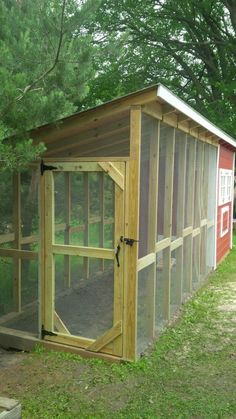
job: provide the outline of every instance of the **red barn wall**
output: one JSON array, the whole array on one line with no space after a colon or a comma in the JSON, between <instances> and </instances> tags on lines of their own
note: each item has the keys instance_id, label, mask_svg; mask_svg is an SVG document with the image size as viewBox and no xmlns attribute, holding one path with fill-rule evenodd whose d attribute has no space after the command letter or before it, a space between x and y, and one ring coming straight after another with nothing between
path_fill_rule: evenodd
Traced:
<instances>
[{"instance_id":1,"label":"red barn wall","mask_svg":"<svg viewBox=\"0 0 236 419\"><path fill-rule=\"evenodd\" d=\"M232 215L232 201L226 203L222 205L217 205L217 235L216 258L218 264L222 258L226 255L229 250L231 246L231 231L232 227L231 223ZM233 166L234 158L234 153L226 148L220 144L219 157L219 169L225 169L232 170ZM222 208L229 206L229 229L228 233L221 237L221 220ZM217 198L218 196L217 202L219 202L219 177L218 179L218 191ZM219 176L219 172L218 175Z\"/></svg>"}]
</instances>

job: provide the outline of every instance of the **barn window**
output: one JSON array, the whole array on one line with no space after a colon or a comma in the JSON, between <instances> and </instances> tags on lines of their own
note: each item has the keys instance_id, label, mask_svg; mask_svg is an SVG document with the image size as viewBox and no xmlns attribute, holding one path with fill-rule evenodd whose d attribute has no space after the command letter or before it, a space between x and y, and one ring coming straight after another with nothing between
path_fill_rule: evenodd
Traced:
<instances>
[{"instance_id":1,"label":"barn window","mask_svg":"<svg viewBox=\"0 0 236 419\"><path fill-rule=\"evenodd\" d=\"M232 193L231 194L232 188L232 184L233 174L231 170L221 169L220 168L219 179L219 205L222 205L226 203L231 201Z\"/></svg>"}]
</instances>

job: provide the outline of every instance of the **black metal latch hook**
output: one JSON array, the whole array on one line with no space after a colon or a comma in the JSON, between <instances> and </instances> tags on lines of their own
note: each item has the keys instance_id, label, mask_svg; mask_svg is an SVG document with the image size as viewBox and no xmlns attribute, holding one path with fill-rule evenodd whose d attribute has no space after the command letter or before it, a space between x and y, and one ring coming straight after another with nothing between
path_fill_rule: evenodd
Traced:
<instances>
[{"instance_id":1,"label":"black metal latch hook","mask_svg":"<svg viewBox=\"0 0 236 419\"><path fill-rule=\"evenodd\" d=\"M133 246L134 242L138 242L140 241L135 239L129 238L128 238L121 236L120 239L121 242L125 242L127 246L128 245Z\"/></svg>"}]
</instances>

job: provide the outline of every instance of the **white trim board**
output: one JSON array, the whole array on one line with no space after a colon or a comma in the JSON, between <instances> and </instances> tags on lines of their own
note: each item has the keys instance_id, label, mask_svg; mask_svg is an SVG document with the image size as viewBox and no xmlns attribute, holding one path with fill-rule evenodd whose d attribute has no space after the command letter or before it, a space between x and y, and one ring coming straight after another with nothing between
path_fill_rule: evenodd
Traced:
<instances>
[{"instance_id":1,"label":"white trim board","mask_svg":"<svg viewBox=\"0 0 236 419\"><path fill-rule=\"evenodd\" d=\"M157 96L191 119L203 127L210 132L226 142L236 148L236 142L233 138L217 127L207 119L188 105L181 99L179 98L167 88L160 84L157 87Z\"/></svg>"}]
</instances>

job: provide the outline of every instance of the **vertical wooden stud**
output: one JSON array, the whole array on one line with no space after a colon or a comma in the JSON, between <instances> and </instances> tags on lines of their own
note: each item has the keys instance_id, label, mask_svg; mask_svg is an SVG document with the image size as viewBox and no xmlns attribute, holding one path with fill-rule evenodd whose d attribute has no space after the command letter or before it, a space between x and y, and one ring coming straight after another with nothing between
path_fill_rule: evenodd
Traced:
<instances>
[{"instance_id":1,"label":"vertical wooden stud","mask_svg":"<svg viewBox=\"0 0 236 419\"><path fill-rule=\"evenodd\" d=\"M105 217L104 210L104 174L105 173L101 172L99 174L99 196L100 212L99 210L100 215L100 219L99 238L99 244L100 248L103 248L104 246L104 215ZM101 266L101 270L104 271L104 261L105 260L101 259L100 266Z\"/></svg>"},{"instance_id":2,"label":"vertical wooden stud","mask_svg":"<svg viewBox=\"0 0 236 419\"><path fill-rule=\"evenodd\" d=\"M45 259L45 278L44 289L45 295L44 299L45 305L44 322L44 326L46 330L52 331L54 327L54 310L55 288L55 277L54 258L52 250L52 246L54 243L55 232L54 209L54 184L53 173L50 171L45 171L44 175L45 189L45 248L44 253Z\"/></svg>"},{"instance_id":3,"label":"vertical wooden stud","mask_svg":"<svg viewBox=\"0 0 236 419\"><path fill-rule=\"evenodd\" d=\"M39 334L39 338L41 338L41 328L45 323L45 300L46 302L45 295L45 177L40 175L39 192L39 243L40 247L39 262L38 270L39 282L39 317L38 321L39 331L38 329Z\"/></svg>"},{"instance_id":4,"label":"vertical wooden stud","mask_svg":"<svg viewBox=\"0 0 236 419\"><path fill-rule=\"evenodd\" d=\"M89 245L89 209L90 205L89 198L89 177L88 172L84 172L84 227L85 225L84 234L84 245L87 246ZM84 273L87 280L89 277L89 259L88 257L84 257Z\"/></svg>"},{"instance_id":5,"label":"vertical wooden stud","mask_svg":"<svg viewBox=\"0 0 236 419\"><path fill-rule=\"evenodd\" d=\"M186 171L186 188L185 193L188 192L188 194L185 199L186 203L185 216L186 216L185 223L185 227L193 226L194 214L194 190L193 186L195 183L196 154L196 141L192 139L188 138L189 147L188 160L188 174ZM190 235L184 239L184 263L185 267L184 272L184 291L188 294L192 292L192 262L193 244L193 240L192 235Z\"/></svg>"},{"instance_id":6,"label":"vertical wooden stud","mask_svg":"<svg viewBox=\"0 0 236 419\"><path fill-rule=\"evenodd\" d=\"M125 236L131 238L138 239L139 225L139 193L140 171L140 156L141 134L141 106L132 106L130 113L130 159L126 166L125 199ZM124 328L123 351L124 358L128 360L134 360L136 356L137 326L137 278L138 274L137 270L138 250L138 246L136 242L132 247L127 245L123 244L124 248L125 267L124 276Z\"/></svg>"},{"instance_id":7,"label":"vertical wooden stud","mask_svg":"<svg viewBox=\"0 0 236 419\"><path fill-rule=\"evenodd\" d=\"M150 143L149 164L149 189L148 216L148 234L147 253L155 253L156 236L157 226L157 210L158 188L159 155L159 145L160 123L157 119L153 119L153 127L151 135ZM148 278L147 279L148 283L147 302L147 306L149 313L149 328L148 335L154 338L155 334L155 320L156 286L156 257L152 268L149 268Z\"/></svg>"},{"instance_id":8,"label":"vertical wooden stud","mask_svg":"<svg viewBox=\"0 0 236 419\"><path fill-rule=\"evenodd\" d=\"M64 213L66 227L65 225L64 242L66 245L70 244L70 234L71 212L71 185L70 172L66 172L64 173L65 185L65 215ZM64 259L64 281L65 287L70 288L71 286L71 257L65 254Z\"/></svg>"},{"instance_id":9,"label":"vertical wooden stud","mask_svg":"<svg viewBox=\"0 0 236 419\"><path fill-rule=\"evenodd\" d=\"M115 247L119 245L120 247L119 258L119 262L120 266L119 267L115 258L114 263L114 314L113 323L114 325L118 322L123 320L123 286L124 264L124 246L120 243L120 238L124 233L124 191L120 189L119 185L115 185L114 192L115 215L114 224L114 235ZM120 336L114 341L113 346L113 350L116 355L121 356L123 352L122 341L123 336ZM126 164L122 163L122 168L119 169L125 177L125 165Z\"/></svg>"},{"instance_id":10,"label":"vertical wooden stud","mask_svg":"<svg viewBox=\"0 0 236 419\"><path fill-rule=\"evenodd\" d=\"M164 204L164 237L171 237L172 233L172 215L173 193L173 184L174 162L175 136L175 129L173 129L172 134L167 140L166 147L165 174L165 181ZM163 253L163 269L164 273L163 296L163 315L165 320L169 321L170 317L170 296L171 274L171 251L169 246Z\"/></svg>"},{"instance_id":11,"label":"vertical wooden stud","mask_svg":"<svg viewBox=\"0 0 236 419\"><path fill-rule=\"evenodd\" d=\"M176 232L177 238L183 237L184 221L185 195L186 171L186 157L187 141L187 137L185 134L184 137L180 139L179 145L178 156L178 181L177 190L178 192L176 209L177 213L176 222ZM176 251L176 273L177 283L175 289L175 301L177 305L181 305L183 298L183 265L184 261L183 256L183 243ZM180 135L183 136L183 134Z\"/></svg>"}]
</instances>

